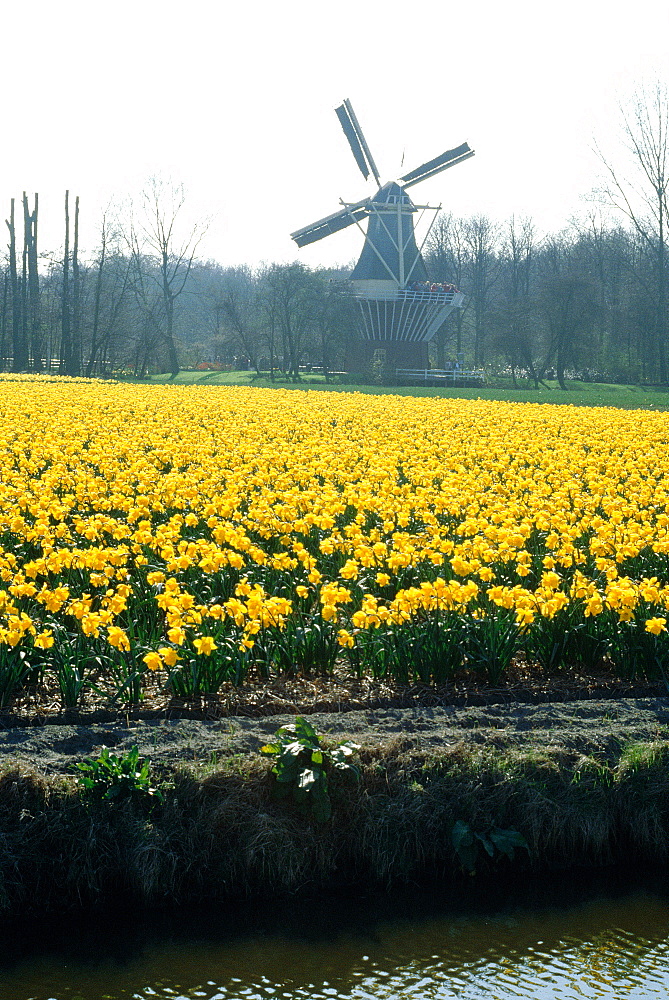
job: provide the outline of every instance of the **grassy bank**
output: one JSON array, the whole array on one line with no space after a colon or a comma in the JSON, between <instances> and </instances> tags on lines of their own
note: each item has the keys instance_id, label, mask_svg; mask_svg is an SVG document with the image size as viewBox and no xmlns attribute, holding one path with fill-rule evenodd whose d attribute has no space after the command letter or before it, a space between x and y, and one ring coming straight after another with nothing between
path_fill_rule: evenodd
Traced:
<instances>
[{"instance_id":1,"label":"grassy bank","mask_svg":"<svg viewBox=\"0 0 669 1000\"><path fill-rule=\"evenodd\" d=\"M108 905L128 898L143 906L255 897L264 898L351 886L388 888L440 878L451 884L473 866L481 879L512 868L540 871L570 866L598 866L615 862L666 863L669 839L669 739L622 745L614 740L590 753L575 752L557 738L554 746L540 750L516 749L459 744L427 750L404 738L359 750L360 781L330 774L331 819L320 823L288 801L277 801L268 762L257 754L233 754L209 768L165 770L154 776L164 796L151 810L144 800L89 802L73 781L24 769L5 771L0 778L0 904L5 915ZM529 846L509 860L489 837L496 831L520 833ZM471 832L476 858L455 847L454 828ZM494 847L490 857L483 841Z\"/></svg>"},{"instance_id":2,"label":"grassy bank","mask_svg":"<svg viewBox=\"0 0 669 1000\"><path fill-rule=\"evenodd\" d=\"M626 409L651 409L660 411L669 409L669 390L664 386L625 385L605 383L588 383L577 380L569 380L566 390L561 390L557 381L548 380L536 390L530 382L514 387L510 378L493 378L485 385L472 388L460 387L383 386L349 383L337 380L327 382L323 375L304 375L298 383L283 379L258 378L252 371L219 372L182 371L175 377L168 373L160 373L143 380L121 379L131 383L139 380L139 384L215 386L252 386L260 388L283 388L297 390L324 390L334 392L356 392L366 394L518 402L597 407L602 406Z\"/></svg>"}]
</instances>

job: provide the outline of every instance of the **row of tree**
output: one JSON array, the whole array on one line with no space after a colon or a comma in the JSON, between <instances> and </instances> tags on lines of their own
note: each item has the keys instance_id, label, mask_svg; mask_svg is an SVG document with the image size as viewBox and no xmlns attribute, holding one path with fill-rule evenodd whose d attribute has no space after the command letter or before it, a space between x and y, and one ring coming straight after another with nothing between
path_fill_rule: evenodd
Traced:
<instances>
[{"instance_id":1,"label":"row of tree","mask_svg":"<svg viewBox=\"0 0 669 1000\"><path fill-rule=\"evenodd\" d=\"M477 364L505 359L513 376L521 369L537 382L552 368L563 386L565 369L590 369L600 377L626 381L649 380L667 383L669 376L669 288L667 230L669 219L669 98L666 87L659 82L649 89L641 90L627 107L621 108L621 155L609 159L599 152L603 173L601 189L593 194L591 211L563 232L539 238L531 220L512 220L500 226L483 217L462 220L444 216L438 222L430 243L431 269L447 270L469 294L467 309L453 318L454 327L439 332L436 352L454 336L458 351L468 348Z\"/></svg>"},{"instance_id":2,"label":"row of tree","mask_svg":"<svg viewBox=\"0 0 669 1000\"><path fill-rule=\"evenodd\" d=\"M499 226L482 216L467 219L439 218L431 241L429 259L432 271L447 271L468 294L466 308L454 315L435 339L435 355L440 367L448 349L469 354L477 365L505 365L515 379L517 372L527 373L537 384L550 371L562 384L567 370L614 380L666 380L663 350L666 334L666 314L657 312L658 283L654 263L641 239L629 228L606 226L595 211L586 219L558 235L539 239L531 220L511 220ZM665 325L657 324L660 315Z\"/></svg>"},{"instance_id":3,"label":"row of tree","mask_svg":"<svg viewBox=\"0 0 669 1000\"><path fill-rule=\"evenodd\" d=\"M152 371L172 371L201 364L236 365L298 377L304 365L318 365L328 372L347 368L357 336L357 309L348 289L347 269L313 270L300 264L229 268L196 259L194 241L172 248L162 218L157 214L155 248L147 248L136 225L126 234L103 219L99 251L91 262L78 260L78 199L74 200L72 235L67 196L64 255L42 258L43 267L37 267L37 198L31 212L23 200L23 250L18 252L14 204L8 222L10 237L0 305L0 362L4 370L99 375L122 371L142 376ZM526 373L537 383L550 373L562 382L570 369L621 381L666 381L667 302L659 309L665 272L659 272L651 246L630 228L606 226L595 212L582 224L560 234L540 239L530 219L498 225L483 216L462 219L444 215L437 218L425 258L433 280L451 280L466 293L465 309L454 312L432 342L433 365L442 369L450 357L463 353L476 366L507 367L513 377Z\"/></svg>"},{"instance_id":4,"label":"row of tree","mask_svg":"<svg viewBox=\"0 0 669 1000\"><path fill-rule=\"evenodd\" d=\"M158 364L178 373L180 363L176 334L177 303L188 286L204 227L196 226L180 236L178 223L184 200L183 188L152 180L143 193L138 206L131 206L122 223L105 213L101 221L99 246L92 260L81 262L79 250L79 198L64 194L64 245L63 252L38 254L38 194L31 212L27 195L23 194L22 250L14 198L6 222L9 233L6 261L2 273L2 294L0 310L0 366L3 370L41 372L46 370L69 376L107 374L120 368L141 374Z\"/></svg>"},{"instance_id":5,"label":"row of tree","mask_svg":"<svg viewBox=\"0 0 669 1000\"><path fill-rule=\"evenodd\" d=\"M38 196L10 202L7 253L0 271L0 367L5 370L104 375L122 371L137 375L203 365L240 365L297 379L304 366L319 366L327 373L350 367L358 334L357 309L346 278L350 268L314 270L300 264L229 268L196 257L205 225L182 228L184 193L182 187L155 180L122 215L104 214L98 248L90 259L82 260L79 245L79 199L64 195L64 248L56 253L38 253ZM432 280L453 282L466 293L466 308L453 312L431 344L433 364L441 368L452 355L464 355L472 365L506 367L514 379L525 374L537 384L551 374L563 384L567 373L624 381L668 382L669 288L667 241L669 100L662 86L641 96L622 120L626 162L602 159L605 182L590 212L558 234L540 235L530 218L498 224L484 216L464 218L438 215L424 254Z\"/></svg>"}]
</instances>

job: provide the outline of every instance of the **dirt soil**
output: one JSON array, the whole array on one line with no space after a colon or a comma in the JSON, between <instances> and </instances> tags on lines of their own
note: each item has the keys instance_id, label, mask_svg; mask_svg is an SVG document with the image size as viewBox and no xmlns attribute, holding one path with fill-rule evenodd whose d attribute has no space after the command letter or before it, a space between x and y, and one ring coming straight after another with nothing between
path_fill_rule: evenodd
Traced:
<instances>
[{"instance_id":1,"label":"dirt soil","mask_svg":"<svg viewBox=\"0 0 669 1000\"><path fill-rule=\"evenodd\" d=\"M313 712L308 717L317 732L337 739L350 738L369 747L401 736L417 747L444 747L461 743L503 748L563 749L577 753L605 753L632 741L669 737L669 696L631 697L624 697L547 702L532 704L515 702L483 705L415 705L411 707L375 707L360 710ZM235 715L214 719L166 717L64 722L59 718L26 725L6 724L0 731L0 773L19 764L53 774L67 773L73 762L95 755L104 746L123 752L134 744L157 765L168 766L184 763L212 764L225 755L255 752L272 737L278 727L294 720L294 713L259 716Z\"/></svg>"}]
</instances>

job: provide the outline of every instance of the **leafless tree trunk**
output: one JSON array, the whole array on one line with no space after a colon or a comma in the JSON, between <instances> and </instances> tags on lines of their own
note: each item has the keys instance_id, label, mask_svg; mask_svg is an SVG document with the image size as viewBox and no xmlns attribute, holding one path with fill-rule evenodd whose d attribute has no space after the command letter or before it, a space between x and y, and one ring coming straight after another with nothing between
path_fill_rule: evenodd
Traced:
<instances>
[{"instance_id":1,"label":"leafless tree trunk","mask_svg":"<svg viewBox=\"0 0 669 1000\"><path fill-rule=\"evenodd\" d=\"M539 350L538 338L532 327L533 304L530 293L536 239L535 228L531 219L524 219L518 224L513 216L507 224L504 252L508 267L508 299L501 313L503 318L501 339L511 366L514 385L516 385L516 364L525 367L535 384L535 388L539 388L540 379L535 363L535 355Z\"/></svg>"},{"instance_id":2,"label":"leafless tree trunk","mask_svg":"<svg viewBox=\"0 0 669 1000\"><path fill-rule=\"evenodd\" d=\"M99 347L98 339L99 335L101 300L104 271L106 259L107 239L107 218L104 214L102 219L100 252L98 260L94 296L93 318L90 350L88 359L87 374L90 377L94 375Z\"/></svg>"},{"instance_id":3,"label":"leafless tree trunk","mask_svg":"<svg viewBox=\"0 0 669 1000\"><path fill-rule=\"evenodd\" d=\"M22 203L24 211L24 233L22 257L21 292L21 344L26 356L25 369L30 368L30 362L28 328L29 313L28 294L28 252L30 240L31 223L28 211L26 195L23 191Z\"/></svg>"},{"instance_id":4,"label":"leafless tree trunk","mask_svg":"<svg viewBox=\"0 0 669 1000\"><path fill-rule=\"evenodd\" d=\"M79 229L79 197L75 197L75 205L72 262L72 327L71 331L72 347L72 375L80 374L82 366L82 344L81 313L80 304L81 300L80 273L78 257Z\"/></svg>"},{"instance_id":5,"label":"leafless tree trunk","mask_svg":"<svg viewBox=\"0 0 669 1000\"><path fill-rule=\"evenodd\" d=\"M10 233L9 254L10 273L12 297L12 370L16 372L23 371L27 366L27 352L22 340L21 291L17 268L15 217L15 200L11 198L10 220L6 221Z\"/></svg>"},{"instance_id":6,"label":"leafless tree trunk","mask_svg":"<svg viewBox=\"0 0 669 1000\"><path fill-rule=\"evenodd\" d=\"M497 232L495 225L485 216L477 216L468 220L465 227L464 236L469 252L471 275L471 293L474 322L474 354L476 364L483 364L486 359L486 331L490 292L493 281L494 255Z\"/></svg>"},{"instance_id":7,"label":"leafless tree trunk","mask_svg":"<svg viewBox=\"0 0 669 1000\"><path fill-rule=\"evenodd\" d=\"M7 320L9 289L9 271L5 269L3 284L2 311L0 330L0 370L6 370L7 340Z\"/></svg>"},{"instance_id":8,"label":"leafless tree trunk","mask_svg":"<svg viewBox=\"0 0 669 1000\"><path fill-rule=\"evenodd\" d=\"M462 289L465 281L465 271L469 255L465 234L468 223L465 220L441 213L437 219L428 240L428 253L434 280L453 282L458 288ZM439 340L444 344L448 327L451 323L455 330L455 349L458 356L463 350L466 317L470 309L471 297L468 295L464 309L456 309L447 320L447 326L438 333Z\"/></svg>"},{"instance_id":9,"label":"leafless tree trunk","mask_svg":"<svg viewBox=\"0 0 669 1000\"><path fill-rule=\"evenodd\" d=\"M274 264L266 273L265 280L266 293L276 319L277 327L282 338L283 370L295 383L300 379L299 367L306 345L307 338L314 324L317 277L301 264L278 265Z\"/></svg>"},{"instance_id":10,"label":"leafless tree trunk","mask_svg":"<svg viewBox=\"0 0 669 1000\"><path fill-rule=\"evenodd\" d=\"M69 191L65 192L65 242L64 251L61 308L61 341L59 373L65 375L72 375L72 351L69 276L70 255L69 244L69 227L70 223L69 210Z\"/></svg>"},{"instance_id":11,"label":"leafless tree trunk","mask_svg":"<svg viewBox=\"0 0 669 1000\"><path fill-rule=\"evenodd\" d=\"M41 327L39 279L37 249L38 205L38 193L34 197L34 210L30 213L27 196L24 192L23 198L25 243L27 260L27 283L24 298L26 318L26 325L29 329L29 333L33 370L42 372L44 364L44 348Z\"/></svg>"}]
</instances>

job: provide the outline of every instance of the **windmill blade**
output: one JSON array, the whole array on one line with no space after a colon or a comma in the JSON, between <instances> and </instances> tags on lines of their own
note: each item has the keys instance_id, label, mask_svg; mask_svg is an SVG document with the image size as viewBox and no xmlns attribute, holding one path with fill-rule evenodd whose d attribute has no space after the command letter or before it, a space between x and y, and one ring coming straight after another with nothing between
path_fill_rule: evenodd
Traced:
<instances>
[{"instance_id":1,"label":"windmill blade","mask_svg":"<svg viewBox=\"0 0 669 1000\"><path fill-rule=\"evenodd\" d=\"M357 164L366 181L369 176L369 171L364 152L343 104L334 110L337 115L350 146Z\"/></svg>"},{"instance_id":2,"label":"windmill blade","mask_svg":"<svg viewBox=\"0 0 669 1000\"><path fill-rule=\"evenodd\" d=\"M349 99L345 99L342 105L334 110L337 115L350 146L357 164L366 181L371 170L377 184L380 184L380 177L370 150Z\"/></svg>"},{"instance_id":3,"label":"windmill blade","mask_svg":"<svg viewBox=\"0 0 669 1000\"><path fill-rule=\"evenodd\" d=\"M291 238L295 241L299 248L315 242L331 234L339 231L364 219L368 215L367 200L350 206L345 209L324 218L291 234Z\"/></svg>"},{"instance_id":4,"label":"windmill blade","mask_svg":"<svg viewBox=\"0 0 669 1000\"><path fill-rule=\"evenodd\" d=\"M402 176L400 180L405 188L413 185L430 177L475 155L466 142L460 146L446 152Z\"/></svg>"}]
</instances>

